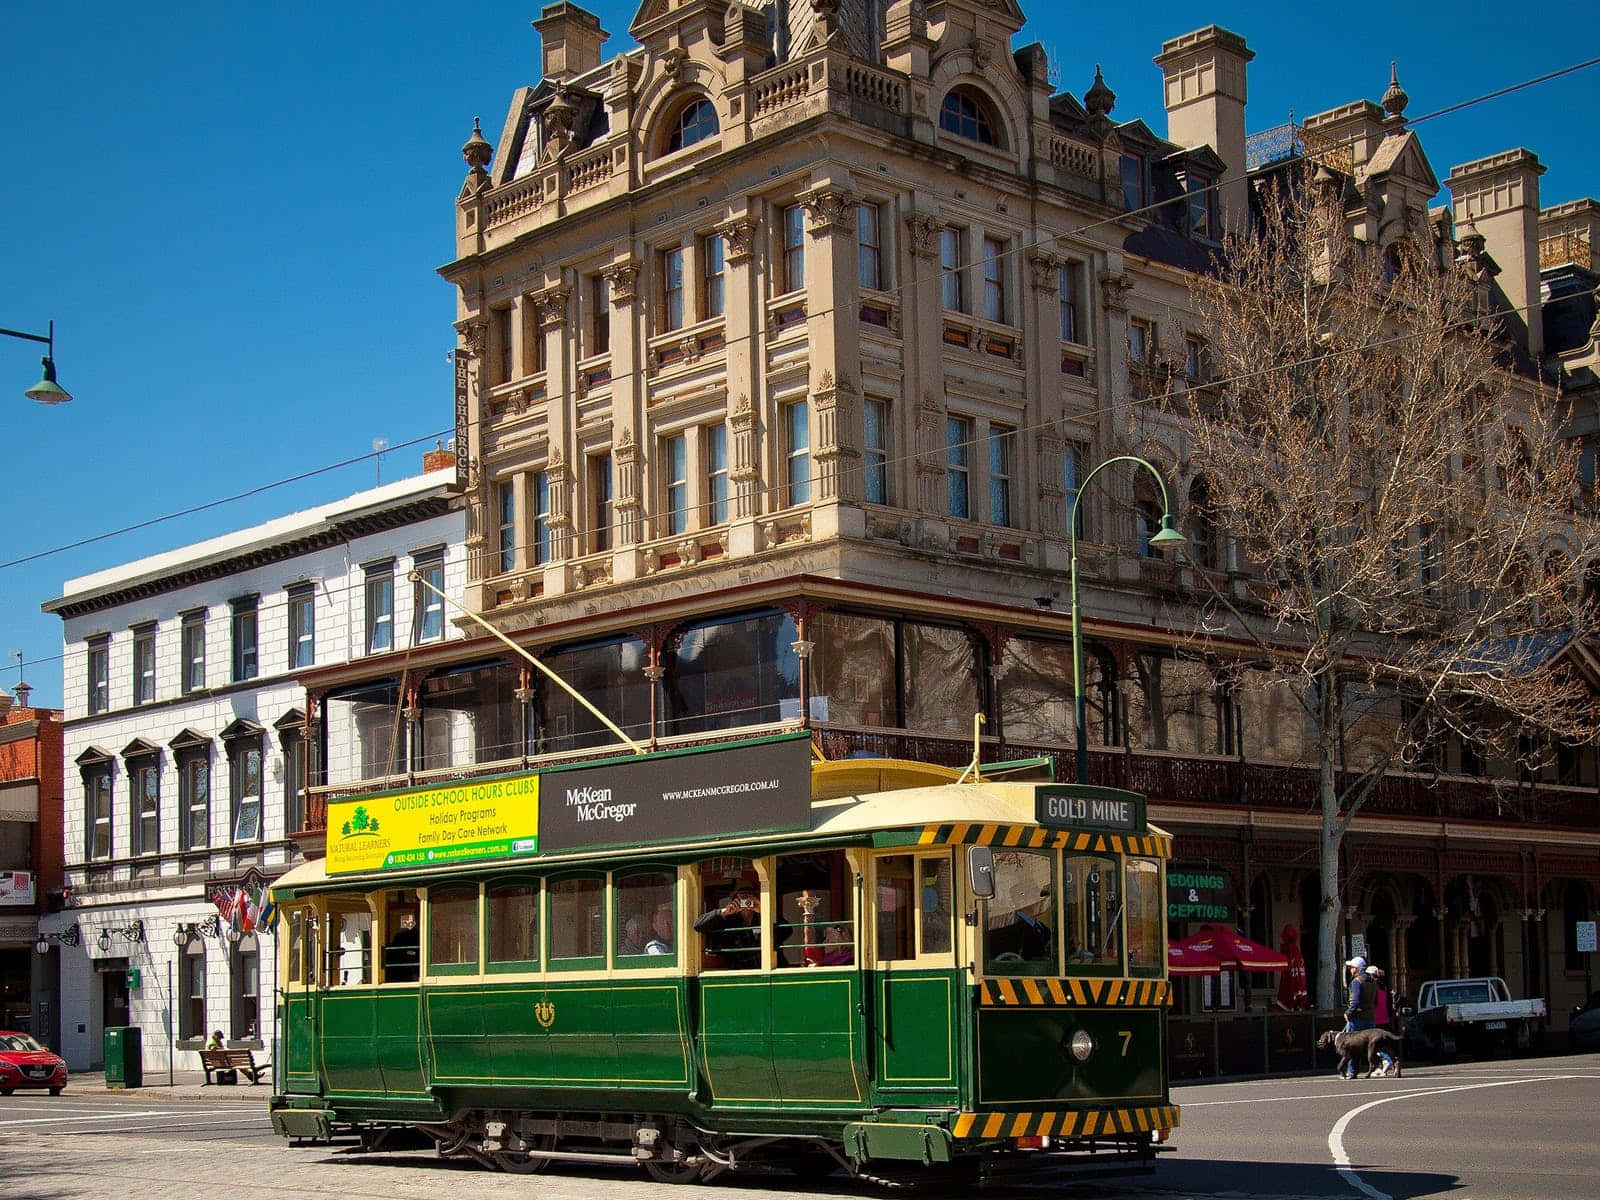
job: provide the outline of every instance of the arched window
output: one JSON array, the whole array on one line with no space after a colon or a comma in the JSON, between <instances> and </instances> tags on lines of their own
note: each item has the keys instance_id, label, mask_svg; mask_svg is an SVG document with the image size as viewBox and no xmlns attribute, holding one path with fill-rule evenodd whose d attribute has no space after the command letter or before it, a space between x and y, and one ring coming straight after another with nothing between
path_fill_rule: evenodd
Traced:
<instances>
[{"instance_id":1,"label":"arched window","mask_svg":"<svg viewBox=\"0 0 1600 1200\"><path fill-rule=\"evenodd\" d=\"M996 146L1000 144L997 125L990 105L974 90L962 87L954 89L945 96L940 113L940 127L943 131L988 145Z\"/></svg>"},{"instance_id":2,"label":"arched window","mask_svg":"<svg viewBox=\"0 0 1600 1200\"><path fill-rule=\"evenodd\" d=\"M689 102L680 109L670 127L666 149L668 153L684 149L719 133L719 126L714 105L708 100L701 98Z\"/></svg>"},{"instance_id":3,"label":"arched window","mask_svg":"<svg viewBox=\"0 0 1600 1200\"><path fill-rule=\"evenodd\" d=\"M1199 477L1191 484L1188 504L1189 551L1195 562L1206 569L1217 570L1223 566L1222 538L1216 522L1216 510L1209 484L1205 478Z\"/></svg>"}]
</instances>

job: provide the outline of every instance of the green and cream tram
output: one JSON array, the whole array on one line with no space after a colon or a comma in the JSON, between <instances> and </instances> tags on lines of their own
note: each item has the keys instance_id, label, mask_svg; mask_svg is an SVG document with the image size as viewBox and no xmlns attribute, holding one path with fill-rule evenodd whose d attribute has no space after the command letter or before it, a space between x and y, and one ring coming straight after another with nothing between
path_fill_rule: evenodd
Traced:
<instances>
[{"instance_id":1,"label":"green and cream tram","mask_svg":"<svg viewBox=\"0 0 1600 1200\"><path fill-rule=\"evenodd\" d=\"M1143 1168L1178 1121L1166 1078L1164 875L1170 838L1146 824L1142 797L1110 789L1008 780L998 767L975 779L945 768L894 760L815 761L804 734L363 797L329 804L328 857L293 869L274 885L282 963L274 1129L291 1138L418 1128L446 1152L512 1171L536 1171L552 1161L638 1161L657 1179L685 1182L757 1162L813 1169L839 1164L864 1174L1007 1155L1017 1164L1073 1159Z\"/></svg>"}]
</instances>

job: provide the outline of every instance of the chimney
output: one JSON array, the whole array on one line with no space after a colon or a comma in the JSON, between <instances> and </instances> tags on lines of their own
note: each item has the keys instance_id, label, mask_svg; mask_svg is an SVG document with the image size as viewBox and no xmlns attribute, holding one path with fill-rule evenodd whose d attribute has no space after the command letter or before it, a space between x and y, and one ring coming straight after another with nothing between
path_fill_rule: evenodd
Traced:
<instances>
[{"instance_id":1,"label":"chimney","mask_svg":"<svg viewBox=\"0 0 1600 1200\"><path fill-rule=\"evenodd\" d=\"M31 707L30 702L32 687L24 682L19 681L15 689L16 705L17 709L27 709Z\"/></svg>"},{"instance_id":2,"label":"chimney","mask_svg":"<svg viewBox=\"0 0 1600 1200\"><path fill-rule=\"evenodd\" d=\"M1489 252L1501 269L1497 281L1513 311L1506 316L1507 329L1525 331L1527 351L1537 364L1543 357L1543 322L1540 307L1539 232L1539 178L1546 169L1529 149L1518 148L1454 167L1445 183L1451 194L1454 220L1460 224L1470 219L1484 238Z\"/></svg>"},{"instance_id":3,"label":"chimney","mask_svg":"<svg viewBox=\"0 0 1600 1200\"><path fill-rule=\"evenodd\" d=\"M1241 36L1213 25L1165 42L1154 62L1163 70L1165 106L1168 114L1168 139L1189 149L1209 144L1226 165L1218 191L1224 227L1231 232L1243 232L1248 218L1245 149L1246 66L1255 56Z\"/></svg>"},{"instance_id":4,"label":"chimney","mask_svg":"<svg viewBox=\"0 0 1600 1200\"><path fill-rule=\"evenodd\" d=\"M542 77L552 82L563 82L599 66L601 62L601 47L610 35L600 27L599 17L573 4L562 2L546 6L532 24L542 39Z\"/></svg>"},{"instance_id":5,"label":"chimney","mask_svg":"<svg viewBox=\"0 0 1600 1200\"><path fill-rule=\"evenodd\" d=\"M446 449L440 440L433 449L423 453L422 460L422 468L425 473L443 469L453 468L456 464L456 455L454 449Z\"/></svg>"}]
</instances>

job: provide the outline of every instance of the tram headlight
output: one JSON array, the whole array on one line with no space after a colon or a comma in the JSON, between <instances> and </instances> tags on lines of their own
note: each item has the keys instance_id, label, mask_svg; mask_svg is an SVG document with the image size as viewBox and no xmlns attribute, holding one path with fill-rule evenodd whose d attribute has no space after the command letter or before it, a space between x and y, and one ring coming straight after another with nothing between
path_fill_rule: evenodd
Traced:
<instances>
[{"instance_id":1,"label":"tram headlight","mask_svg":"<svg viewBox=\"0 0 1600 1200\"><path fill-rule=\"evenodd\" d=\"M1085 1030L1080 1029L1073 1034L1070 1043L1070 1049L1073 1056L1078 1062L1084 1062L1090 1057L1095 1048L1094 1038Z\"/></svg>"}]
</instances>

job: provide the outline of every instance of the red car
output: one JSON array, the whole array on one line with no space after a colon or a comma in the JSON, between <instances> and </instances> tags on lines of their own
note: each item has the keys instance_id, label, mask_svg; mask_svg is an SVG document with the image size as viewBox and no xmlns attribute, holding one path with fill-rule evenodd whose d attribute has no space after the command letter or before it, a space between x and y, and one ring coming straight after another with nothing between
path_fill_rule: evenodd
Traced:
<instances>
[{"instance_id":1,"label":"red car","mask_svg":"<svg viewBox=\"0 0 1600 1200\"><path fill-rule=\"evenodd\" d=\"M27 1033L0 1030L0 1095L9 1096L18 1088L48 1088L51 1095L59 1095L67 1084L68 1072L65 1061L45 1048Z\"/></svg>"}]
</instances>

